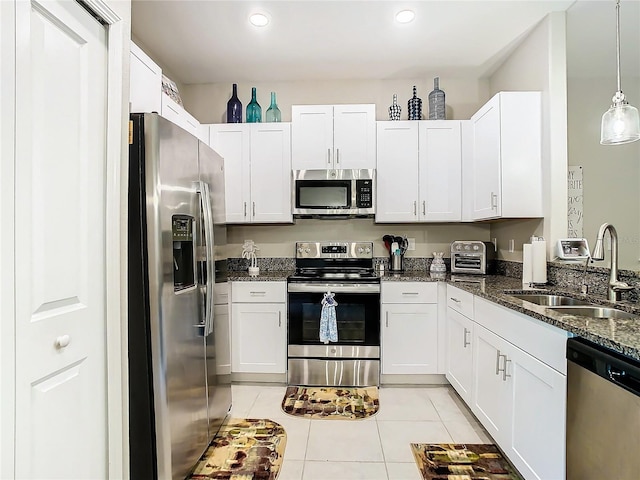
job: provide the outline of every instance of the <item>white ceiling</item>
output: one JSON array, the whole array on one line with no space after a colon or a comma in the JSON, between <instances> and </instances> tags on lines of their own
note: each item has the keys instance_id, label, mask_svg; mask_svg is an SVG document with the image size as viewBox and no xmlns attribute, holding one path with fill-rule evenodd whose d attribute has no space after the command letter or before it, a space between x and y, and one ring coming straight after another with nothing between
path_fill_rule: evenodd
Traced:
<instances>
[{"instance_id":1,"label":"white ceiling","mask_svg":"<svg viewBox=\"0 0 640 480\"><path fill-rule=\"evenodd\" d=\"M531 29L550 12L569 9L570 14L575 11L574 33L577 37L568 42L569 50L580 54L573 64L575 68L595 69L596 61L610 63L615 47L615 1L586 0L559 0L552 1L538 0L433 0L413 1L393 0L361 1L333 0L205 1L183 0L132 0L132 32L149 52L170 70L179 82L186 84L341 79L404 79L429 75L485 77ZM639 0L622 0L623 40L634 40L638 58ZM266 11L272 19L268 27L256 28L248 24L248 16L255 11ZM407 7L416 11L416 18L411 24L401 25L394 22L394 13ZM623 52L623 65L630 69L633 51ZM636 23L625 31L626 15ZM579 28L583 23L590 25L588 29Z\"/></svg>"}]
</instances>

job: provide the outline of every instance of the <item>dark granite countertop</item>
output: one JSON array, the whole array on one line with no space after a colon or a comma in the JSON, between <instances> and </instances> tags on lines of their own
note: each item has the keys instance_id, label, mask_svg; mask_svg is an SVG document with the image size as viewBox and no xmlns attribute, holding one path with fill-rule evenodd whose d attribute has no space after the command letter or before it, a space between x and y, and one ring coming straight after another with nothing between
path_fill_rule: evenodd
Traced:
<instances>
[{"instance_id":1,"label":"dark granite countertop","mask_svg":"<svg viewBox=\"0 0 640 480\"><path fill-rule=\"evenodd\" d=\"M381 281L420 282L444 281L473 294L532 317L640 361L640 308L638 304L626 302L610 303L603 297L595 295L585 295L575 290L554 286L534 289L548 293L566 295L575 298L583 299L595 304L613 307L637 315L637 318L623 319L597 319L574 315L568 315L512 297L509 293L532 293L533 289L523 289L520 278L490 275L482 276L447 274L431 274L423 269L398 273L385 272L381 277ZM229 281L285 281L289 275L294 274L293 270L261 270L257 277L249 276L246 271L229 271Z\"/></svg>"},{"instance_id":2,"label":"dark granite countertop","mask_svg":"<svg viewBox=\"0 0 640 480\"><path fill-rule=\"evenodd\" d=\"M447 273L445 281L463 290L567 331L632 358L640 361L640 308L636 303L623 302L613 303L600 296L583 294L576 290L554 286L532 289L524 289L520 278L500 276L480 276L458 275ZM531 293L536 291L553 294L565 295L584 300L594 304L612 307L637 315L637 318L619 319L597 319L567 314L512 297L509 293ZM418 271L409 271L401 274L388 274L381 277L382 281L437 281L428 272Z\"/></svg>"},{"instance_id":3,"label":"dark granite countertop","mask_svg":"<svg viewBox=\"0 0 640 480\"><path fill-rule=\"evenodd\" d=\"M258 276L250 276L247 271L228 271L228 281L259 281L286 281L288 277L294 273L294 270L266 270L260 269Z\"/></svg>"}]
</instances>

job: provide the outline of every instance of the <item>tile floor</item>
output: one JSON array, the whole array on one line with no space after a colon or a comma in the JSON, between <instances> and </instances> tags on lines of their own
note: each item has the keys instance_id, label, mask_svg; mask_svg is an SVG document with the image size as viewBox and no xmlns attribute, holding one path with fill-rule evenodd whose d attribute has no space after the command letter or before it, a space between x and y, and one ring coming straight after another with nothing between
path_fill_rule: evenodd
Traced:
<instances>
[{"instance_id":1,"label":"tile floor","mask_svg":"<svg viewBox=\"0 0 640 480\"><path fill-rule=\"evenodd\" d=\"M231 417L244 418L268 418L282 425L287 433L287 442L283 465L278 480L421 480L409 446L410 442L459 443L494 443L450 386L440 386L415 388L403 387L384 387L380 389L380 408L378 414L366 420L352 421L310 420L287 415L280 409L286 386L245 385L232 386L233 400Z\"/></svg>"}]
</instances>

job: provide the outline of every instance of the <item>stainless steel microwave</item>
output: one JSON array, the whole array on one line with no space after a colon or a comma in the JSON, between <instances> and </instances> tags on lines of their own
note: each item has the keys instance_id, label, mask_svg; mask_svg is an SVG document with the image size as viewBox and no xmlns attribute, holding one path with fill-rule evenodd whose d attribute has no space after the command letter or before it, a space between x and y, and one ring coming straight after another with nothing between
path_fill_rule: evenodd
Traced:
<instances>
[{"instance_id":1,"label":"stainless steel microwave","mask_svg":"<svg viewBox=\"0 0 640 480\"><path fill-rule=\"evenodd\" d=\"M299 217L367 217L375 215L375 170L371 169L347 170L335 169L331 170L297 170L293 172L293 215Z\"/></svg>"}]
</instances>

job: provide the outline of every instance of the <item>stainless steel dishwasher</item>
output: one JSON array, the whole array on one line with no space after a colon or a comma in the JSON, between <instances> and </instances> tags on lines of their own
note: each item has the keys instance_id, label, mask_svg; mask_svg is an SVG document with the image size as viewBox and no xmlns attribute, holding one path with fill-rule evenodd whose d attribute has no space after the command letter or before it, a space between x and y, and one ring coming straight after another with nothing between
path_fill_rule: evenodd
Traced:
<instances>
[{"instance_id":1,"label":"stainless steel dishwasher","mask_svg":"<svg viewBox=\"0 0 640 480\"><path fill-rule=\"evenodd\" d=\"M567 480L609 479L614 480L635 480L640 478L640 363L622 355L580 338L570 338L567 343L567 411L566 432Z\"/></svg>"}]
</instances>

